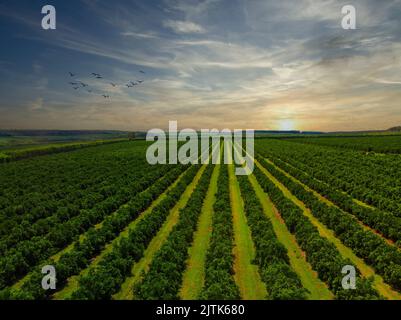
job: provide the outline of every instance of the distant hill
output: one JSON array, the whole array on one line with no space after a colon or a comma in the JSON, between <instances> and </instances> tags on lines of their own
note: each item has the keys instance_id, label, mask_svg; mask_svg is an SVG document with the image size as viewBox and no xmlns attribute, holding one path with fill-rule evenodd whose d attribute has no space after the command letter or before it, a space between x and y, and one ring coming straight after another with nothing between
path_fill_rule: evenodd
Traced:
<instances>
[{"instance_id":1,"label":"distant hill","mask_svg":"<svg viewBox=\"0 0 401 320\"><path fill-rule=\"evenodd\" d=\"M104 130L0 130L0 150L6 150L4 149L26 147L36 145L45 145L57 143L82 142L106 140L115 139L128 138L128 132L124 131Z\"/></svg>"},{"instance_id":2,"label":"distant hill","mask_svg":"<svg viewBox=\"0 0 401 320\"><path fill-rule=\"evenodd\" d=\"M126 134L128 131L106 130L0 130L0 136L65 136L88 135L107 135Z\"/></svg>"},{"instance_id":3,"label":"distant hill","mask_svg":"<svg viewBox=\"0 0 401 320\"><path fill-rule=\"evenodd\" d=\"M308 134L306 135L322 134L325 132L313 131L308 131L290 130L286 130L288 131L282 130L255 130L255 135L277 135L275 134L281 135L285 134L286 135L295 135L299 134L303 135Z\"/></svg>"},{"instance_id":4,"label":"distant hill","mask_svg":"<svg viewBox=\"0 0 401 320\"><path fill-rule=\"evenodd\" d=\"M387 130L385 131L392 132L401 132L401 126L398 126L390 128Z\"/></svg>"}]
</instances>

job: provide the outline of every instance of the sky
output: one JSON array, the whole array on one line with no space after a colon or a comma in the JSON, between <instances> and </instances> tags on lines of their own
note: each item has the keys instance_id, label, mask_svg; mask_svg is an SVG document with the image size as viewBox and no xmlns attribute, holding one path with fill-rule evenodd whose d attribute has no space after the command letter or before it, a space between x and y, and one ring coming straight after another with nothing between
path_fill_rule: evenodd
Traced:
<instances>
[{"instance_id":1,"label":"sky","mask_svg":"<svg viewBox=\"0 0 401 320\"><path fill-rule=\"evenodd\" d=\"M168 127L168 121L177 120L179 128L207 129L211 128L327 131L387 129L401 124L401 0L279 0L161 0L157 1L115 0L46 0L0 0L0 129L91 129L144 130ZM42 6L50 4L56 8L57 30L45 30L41 28ZM356 9L356 30L344 30L341 26L343 5L353 5ZM73 90L70 81L87 83L90 87ZM132 88L125 87L128 81L145 81ZM102 79L96 79L91 72L102 74Z\"/></svg>"}]
</instances>

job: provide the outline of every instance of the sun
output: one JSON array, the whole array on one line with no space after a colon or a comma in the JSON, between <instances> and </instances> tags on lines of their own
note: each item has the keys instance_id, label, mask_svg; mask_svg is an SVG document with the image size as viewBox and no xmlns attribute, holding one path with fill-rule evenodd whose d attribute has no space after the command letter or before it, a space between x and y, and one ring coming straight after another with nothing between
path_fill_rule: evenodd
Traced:
<instances>
[{"instance_id":1,"label":"sun","mask_svg":"<svg viewBox=\"0 0 401 320\"><path fill-rule=\"evenodd\" d=\"M295 121L291 119L285 119L280 121L279 122L279 130L283 131L287 131L294 130L295 128Z\"/></svg>"}]
</instances>

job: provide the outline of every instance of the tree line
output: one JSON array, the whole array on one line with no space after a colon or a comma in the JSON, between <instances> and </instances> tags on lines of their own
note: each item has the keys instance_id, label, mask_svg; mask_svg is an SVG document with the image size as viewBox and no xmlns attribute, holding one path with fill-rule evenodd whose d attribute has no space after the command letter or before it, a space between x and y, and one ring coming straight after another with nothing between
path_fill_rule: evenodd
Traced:
<instances>
[{"instance_id":1,"label":"tree line","mask_svg":"<svg viewBox=\"0 0 401 320\"><path fill-rule=\"evenodd\" d=\"M163 200L154 207L151 212L142 218L135 227L129 230L129 234L121 239L113 245L111 252L107 253L98 264L89 270L87 274L80 276L78 289L72 295L72 299L94 300L111 299L112 295L118 292L122 284L131 271L132 265L141 259L147 247L152 239L165 222L169 213L181 196L187 187L192 181L199 170L199 166L193 164L184 174L173 188L167 192Z\"/></svg>"},{"instance_id":2,"label":"tree line","mask_svg":"<svg viewBox=\"0 0 401 320\"><path fill-rule=\"evenodd\" d=\"M221 165L218 178L218 187L213 206L212 229L210 240L205 259L205 275L204 284L199 298L209 300L233 300L240 299L240 294L239 289L234 280L234 271L233 267L234 263L233 250L234 234L229 190L228 165Z\"/></svg>"},{"instance_id":3,"label":"tree line","mask_svg":"<svg viewBox=\"0 0 401 320\"><path fill-rule=\"evenodd\" d=\"M268 195L278 210L288 229L295 237L299 245L306 254L306 259L317 273L319 278L328 285L329 289L334 293L336 299L343 300L352 300L350 299L363 300L380 299L381 297L377 291L372 286L372 280L368 279L362 278L357 268L356 290L345 290L342 286L342 281L343 275L341 272L342 268L347 265L352 265L351 261L343 258L333 243L320 235L318 230L303 213L301 209L285 196L281 190L263 173L259 167L256 167L254 173L260 185Z\"/></svg>"},{"instance_id":4,"label":"tree line","mask_svg":"<svg viewBox=\"0 0 401 320\"><path fill-rule=\"evenodd\" d=\"M316 179L299 169L289 165L285 162L274 157L268 157L276 165L312 189L315 190L338 206L341 209L352 214L365 224L381 233L385 237L394 241L401 243L401 218L398 217L388 212L374 208L360 205L355 202L352 197L345 193L337 190L333 186Z\"/></svg>"},{"instance_id":5,"label":"tree line","mask_svg":"<svg viewBox=\"0 0 401 320\"><path fill-rule=\"evenodd\" d=\"M106 244L113 240L126 226L134 220L181 175L184 170L188 169L188 166L178 166L170 171L146 190L138 194L123 207L122 207L113 215L107 217L100 228L92 228L87 231L83 240L77 240L74 244L72 249L61 255L57 261L53 260L49 260L34 269L29 278L20 288L4 290L0 295L4 299L33 299L35 300L48 298L56 292L63 288L68 278L79 273L80 271L89 266L91 259L101 252L104 248ZM41 280L43 276L41 270L43 265L53 265L57 272L57 285L55 290L43 290L41 286Z\"/></svg>"},{"instance_id":6,"label":"tree line","mask_svg":"<svg viewBox=\"0 0 401 320\"><path fill-rule=\"evenodd\" d=\"M387 243L383 238L371 231L363 228L353 216L334 206L330 206L319 200L313 192L307 190L298 183L295 182L270 164L260 159L264 166L300 200L310 209L312 214L330 229L333 230L337 238L354 251L356 255L363 259L366 263L374 267L375 271L382 276L385 281L397 290L401 290L401 253L398 248Z\"/></svg>"},{"instance_id":7,"label":"tree line","mask_svg":"<svg viewBox=\"0 0 401 320\"><path fill-rule=\"evenodd\" d=\"M307 298L308 291L304 288L298 276L292 269L289 263L289 259L287 250L283 244L278 240L270 220L266 215L260 202L257 197L247 176L239 176L238 179L240 185L242 198L244 202L244 209L247 217L247 221L251 231L253 241L256 251L254 262L259 268L259 272L263 281L265 282L269 299L274 300L303 300Z\"/></svg>"},{"instance_id":8,"label":"tree line","mask_svg":"<svg viewBox=\"0 0 401 320\"><path fill-rule=\"evenodd\" d=\"M270 140L259 140L256 148L259 153L265 156L273 155L294 166L300 168L314 177L336 187L353 197L377 208L392 213L393 215L401 217L401 205L400 200L401 176L398 169L401 168L401 158L397 155L388 155L364 154L357 152L348 150L336 149L322 146L293 143L284 141Z\"/></svg>"},{"instance_id":9,"label":"tree line","mask_svg":"<svg viewBox=\"0 0 401 320\"><path fill-rule=\"evenodd\" d=\"M130 184L142 176L144 172L149 171L150 166L143 155L145 145L140 144L133 146L127 143L122 145L110 145L82 150L74 153L55 155L23 161L2 166L0 173L0 237L10 234L10 230L19 226L24 228L26 234L25 228L38 221L54 215L58 210L62 210L64 214L77 214L79 210L91 208L97 203L116 192L112 185L124 186Z\"/></svg>"},{"instance_id":10,"label":"tree line","mask_svg":"<svg viewBox=\"0 0 401 320\"><path fill-rule=\"evenodd\" d=\"M76 142L65 144L55 144L35 146L21 149L9 150L4 150L0 155L0 163L6 163L18 160L31 158L37 156L53 154L66 152L84 148L126 141L126 139L113 139L111 140L103 140L83 142Z\"/></svg>"},{"instance_id":11,"label":"tree line","mask_svg":"<svg viewBox=\"0 0 401 320\"><path fill-rule=\"evenodd\" d=\"M140 180L131 181L131 184L127 186L119 185L115 194L96 204L93 208L80 210L77 215L52 227L49 232L42 235L38 235L23 241L5 251L3 255L0 259L0 289L12 284L28 272L33 267L42 261L46 260L52 255L72 242L81 234L87 230L92 226L100 222L106 217L114 212L122 205L127 202L136 194L144 190L148 187L163 174L165 168L144 173ZM1 242L4 248L8 240L5 240Z\"/></svg>"},{"instance_id":12,"label":"tree line","mask_svg":"<svg viewBox=\"0 0 401 320\"><path fill-rule=\"evenodd\" d=\"M136 299L149 300L178 300L184 272L186 268L188 256L188 250L193 242L193 237L202 208L204 199L208 190L209 185L214 166L212 165L207 165L198 183L184 208L179 211L179 218L177 223L162 246L155 255L149 267L148 271L143 277L140 282L135 285L134 290L134 295Z\"/></svg>"},{"instance_id":13,"label":"tree line","mask_svg":"<svg viewBox=\"0 0 401 320\"><path fill-rule=\"evenodd\" d=\"M300 138L294 138L286 139L284 140L295 142L313 144L332 147L349 149L357 151L401 154L401 135L378 135L376 136L364 136L342 137L332 137Z\"/></svg>"}]
</instances>

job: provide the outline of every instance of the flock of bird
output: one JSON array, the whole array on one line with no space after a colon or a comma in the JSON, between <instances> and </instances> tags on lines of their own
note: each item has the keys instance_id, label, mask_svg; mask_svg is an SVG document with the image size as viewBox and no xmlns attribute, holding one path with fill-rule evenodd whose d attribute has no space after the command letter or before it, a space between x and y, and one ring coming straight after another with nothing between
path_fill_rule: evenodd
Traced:
<instances>
[{"instance_id":1,"label":"flock of bird","mask_svg":"<svg viewBox=\"0 0 401 320\"><path fill-rule=\"evenodd\" d=\"M76 80L76 79L68 83L72 86L73 90L85 90L89 93L94 93L93 89L91 89L90 85L79 80ZM134 81L130 81L127 83L122 84L118 84L111 82L108 84L115 88L116 87L123 86L128 88L132 88L135 86L140 85L145 82L143 81L145 80L138 80ZM104 78L101 74L92 72L91 75L94 79L104 79ZM109 99L111 95L104 93L99 94L105 99ZM69 76L72 78L76 78L77 74L72 73L74 72L69 72ZM139 73L143 74L147 74L143 71L139 69Z\"/></svg>"}]
</instances>

